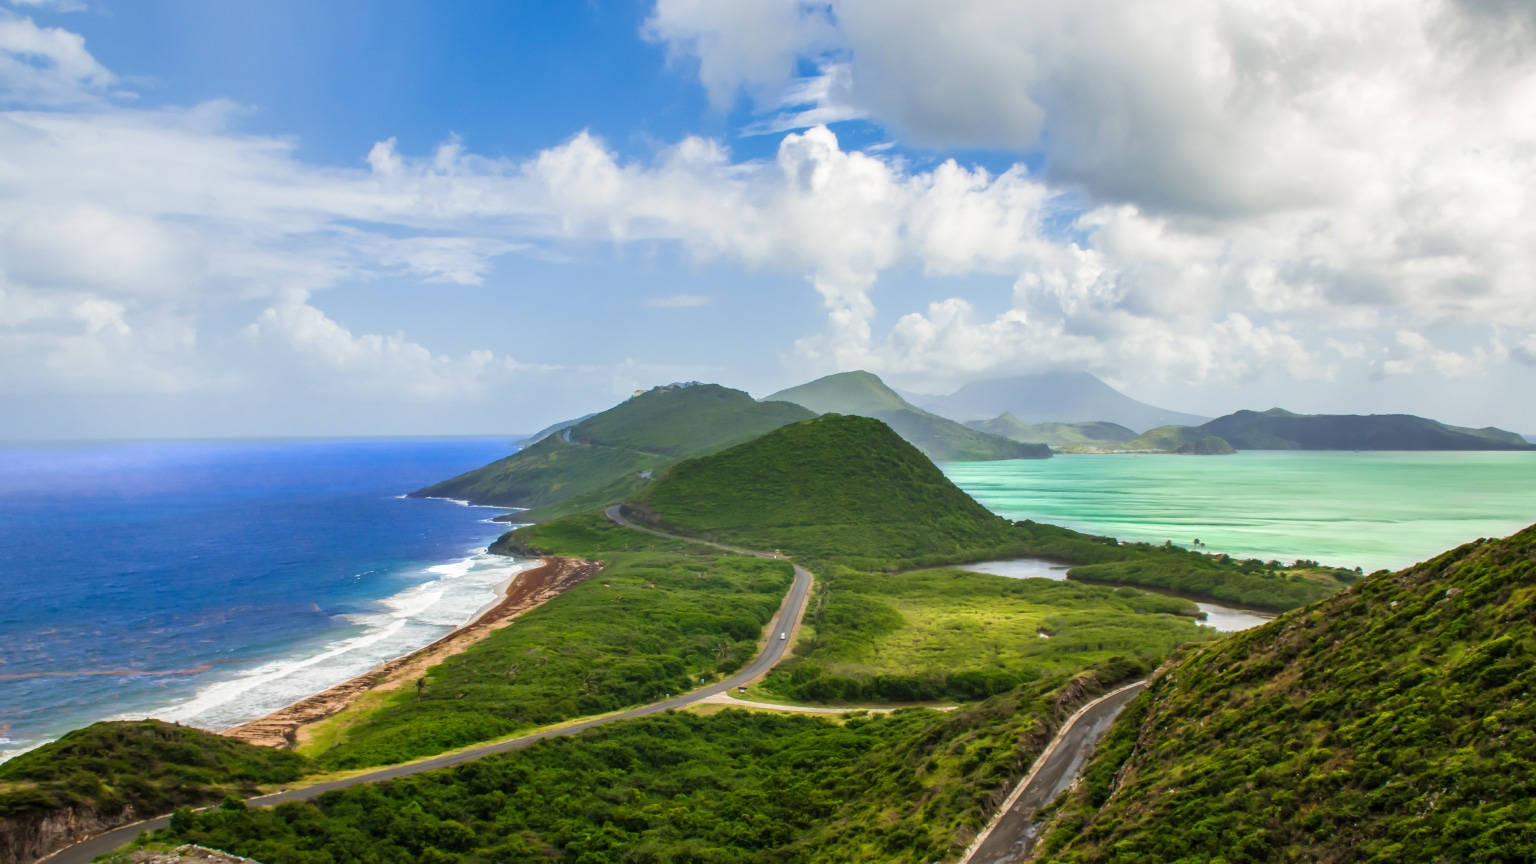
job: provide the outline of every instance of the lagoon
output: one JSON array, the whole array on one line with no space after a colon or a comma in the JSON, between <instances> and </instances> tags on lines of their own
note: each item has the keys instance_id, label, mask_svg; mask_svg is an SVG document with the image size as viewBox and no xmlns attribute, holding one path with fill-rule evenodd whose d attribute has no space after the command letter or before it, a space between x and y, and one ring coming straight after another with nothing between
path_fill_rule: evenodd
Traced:
<instances>
[{"instance_id":1,"label":"lagoon","mask_svg":"<svg viewBox=\"0 0 1536 864\"><path fill-rule=\"evenodd\" d=\"M1406 566L1480 537L1506 536L1536 521L1536 452L1373 452L1247 451L1228 456L1186 456L1167 454L1059 454L1050 459L946 463L941 466L950 479L984 505L1010 519L1033 519L1117 538L1189 546L1198 538L1206 551L1288 562L1300 558L1370 571Z\"/></svg>"}]
</instances>

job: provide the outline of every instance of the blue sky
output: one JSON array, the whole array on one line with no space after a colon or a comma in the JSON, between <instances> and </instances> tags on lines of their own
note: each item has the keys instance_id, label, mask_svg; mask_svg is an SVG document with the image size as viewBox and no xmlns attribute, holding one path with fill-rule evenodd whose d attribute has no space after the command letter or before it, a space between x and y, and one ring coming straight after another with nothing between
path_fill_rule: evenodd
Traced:
<instances>
[{"instance_id":1,"label":"blue sky","mask_svg":"<svg viewBox=\"0 0 1536 864\"><path fill-rule=\"evenodd\" d=\"M1201 0L1153 0L1124 15L1101 2L696 2L574 3L239 3L12 0L0 9L0 365L0 438L520 431L606 405L635 387L701 377L763 393L827 372L866 367L902 387L940 393L970 380L1055 368L1088 369L1143 400L1210 415L1277 404L1303 411L1406 411L1536 432L1536 409L1517 396L1536 384L1535 222L1536 132L1519 107L1536 91L1536 12L1447 0L1403 0L1392 24L1364 34L1350 24L1356 2L1230 3L1215 17Z\"/></svg>"}]
</instances>

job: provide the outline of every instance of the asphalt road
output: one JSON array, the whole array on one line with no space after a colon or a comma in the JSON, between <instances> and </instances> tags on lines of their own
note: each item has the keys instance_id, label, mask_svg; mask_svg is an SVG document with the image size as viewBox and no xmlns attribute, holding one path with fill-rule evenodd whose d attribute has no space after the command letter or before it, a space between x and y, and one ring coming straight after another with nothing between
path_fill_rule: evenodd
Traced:
<instances>
[{"instance_id":1,"label":"asphalt road","mask_svg":"<svg viewBox=\"0 0 1536 864\"><path fill-rule=\"evenodd\" d=\"M691 705L709 697L749 683L766 674L784 655L790 642L778 636L793 630L803 616L812 579L810 572L794 564L794 581L768 629L765 647L753 661L731 677L678 696L625 711L585 720L566 726L406 764L384 768L338 780L296 788L248 799L249 806L268 806L286 802L308 800L326 792L372 782L378 782L456 765L489 755L523 749L542 739L571 735L614 722L648 716ZM141 833L169 826L169 815L119 828L55 852L39 861L49 864L82 864L133 841ZM735 553L780 560L782 556L672 535L633 524L623 517L616 505L605 512L612 521L634 530L711 546Z\"/></svg>"},{"instance_id":2,"label":"asphalt road","mask_svg":"<svg viewBox=\"0 0 1536 864\"><path fill-rule=\"evenodd\" d=\"M1038 838L1038 826L1034 818L1037 811L1070 786L1115 718L1128 702L1146 687L1143 681L1119 689L1090 703L1070 718L1031 769L1030 773L1005 803L1006 811L989 828L978 846L961 864L1013 864L1026 861Z\"/></svg>"}]
</instances>

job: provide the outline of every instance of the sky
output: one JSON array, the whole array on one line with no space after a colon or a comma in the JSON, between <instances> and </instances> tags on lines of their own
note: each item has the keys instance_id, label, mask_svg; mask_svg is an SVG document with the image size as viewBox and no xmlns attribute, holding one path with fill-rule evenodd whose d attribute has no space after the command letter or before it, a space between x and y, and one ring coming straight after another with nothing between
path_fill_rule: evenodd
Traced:
<instances>
[{"instance_id":1,"label":"sky","mask_svg":"<svg viewBox=\"0 0 1536 864\"><path fill-rule=\"evenodd\" d=\"M760 395L831 372L865 368L912 392L946 393L969 381L1056 369L1087 370L1142 401L1209 416L1277 405L1301 412L1412 412L1459 424L1536 430L1536 6L1524 0L955 0L489 2L0 0L0 439L377 434L511 434L608 406L636 389L679 380L712 380Z\"/></svg>"}]
</instances>

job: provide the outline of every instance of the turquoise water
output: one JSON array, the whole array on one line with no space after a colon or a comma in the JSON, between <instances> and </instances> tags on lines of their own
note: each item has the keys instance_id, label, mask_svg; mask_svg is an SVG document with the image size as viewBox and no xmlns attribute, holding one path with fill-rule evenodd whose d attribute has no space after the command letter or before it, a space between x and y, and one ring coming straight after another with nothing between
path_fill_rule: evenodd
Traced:
<instances>
[{"instance_id":1,"label":"turquoise water","mask_svg":"<svg viewBox=\"0 0 1536 864\"><path fill-rule=\"evenodd\" d=\"M1287 561L1302 558L1367 570L1402 567L1479 537L1506 536L1536 521L1536 452L1326 452L1248 451L1231 456L1211 457L1139 454L1059 455L1047 460L948 463L941 466L954 482L991 510L1012 519L1033 519L1124 539L1189 545L1198 537L1209 551Z\"/></svg>"}]
</instances>

